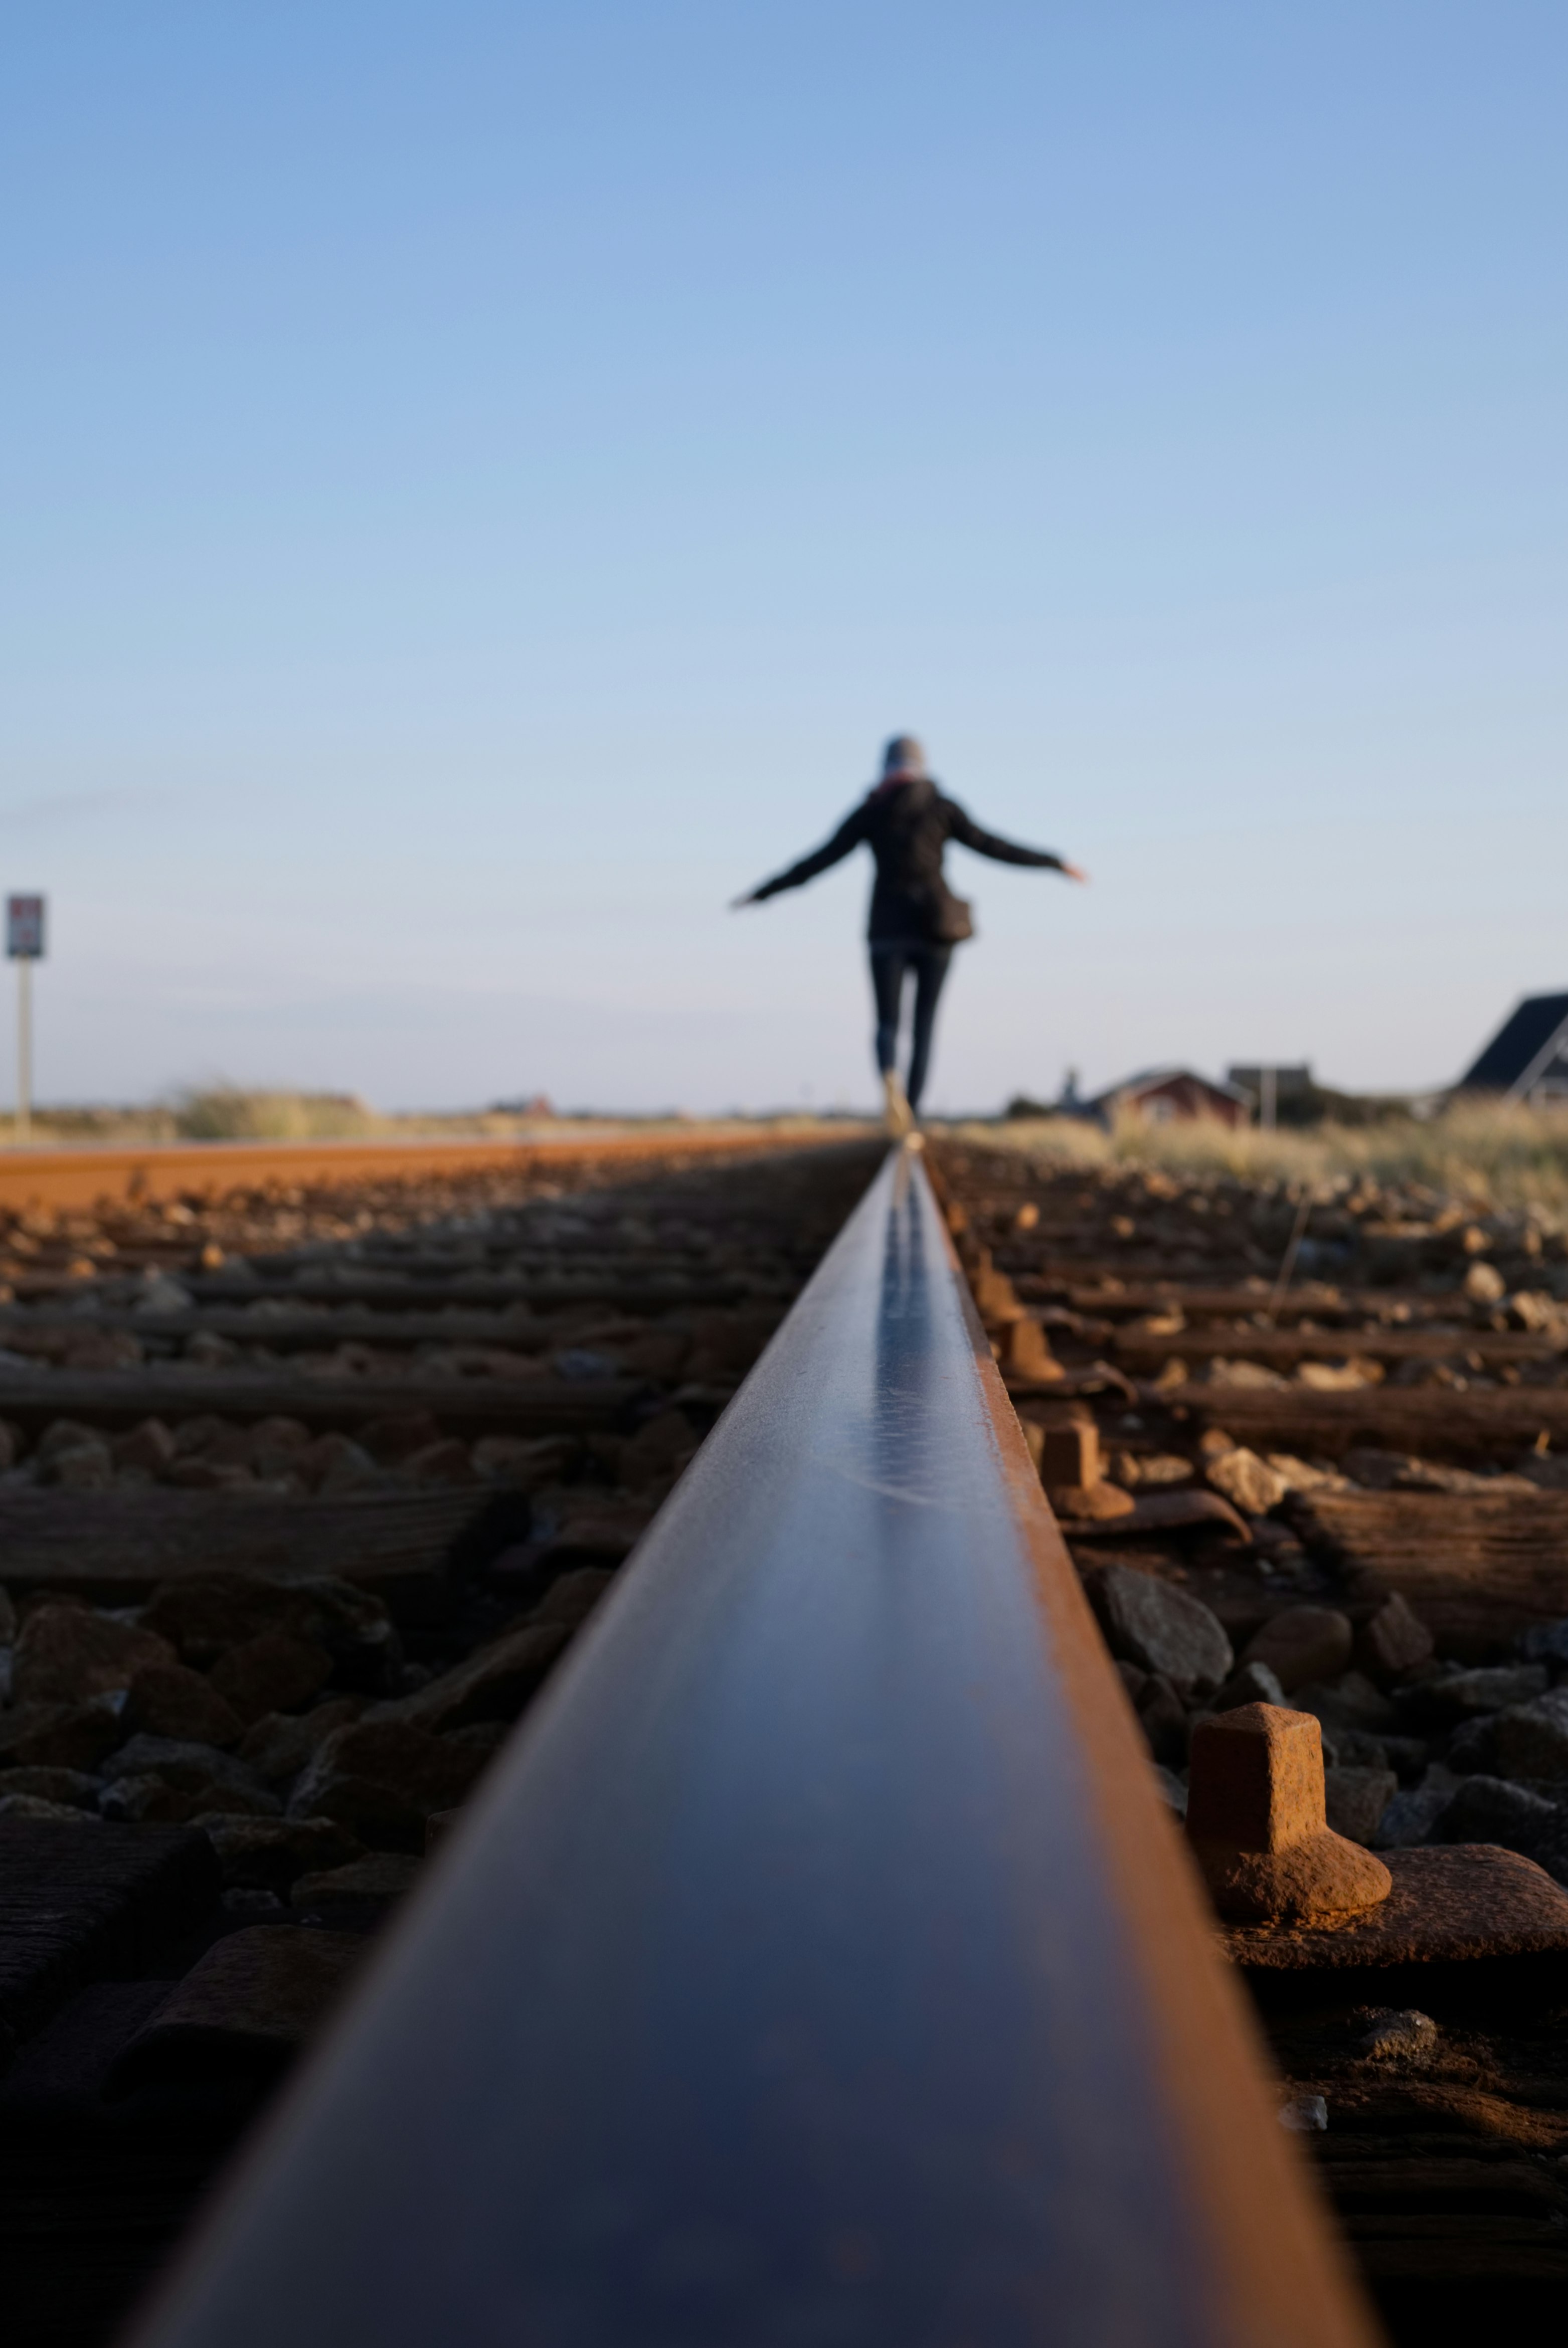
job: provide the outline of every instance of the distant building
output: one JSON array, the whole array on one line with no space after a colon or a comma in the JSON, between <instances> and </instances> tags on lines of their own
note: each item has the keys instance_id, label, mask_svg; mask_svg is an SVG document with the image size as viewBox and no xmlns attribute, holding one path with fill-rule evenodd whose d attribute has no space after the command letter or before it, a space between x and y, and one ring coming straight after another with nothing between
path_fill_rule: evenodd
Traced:
<instances>
[{"instance_id":1,"label":"distant building","mask_svg":"<svg viewBox=\"0 0 1568 2348\"><path fill-rule=\"evenodd\" d=\"M1568 1101L1568 993L1527 998L1521 1001L1454 1089L1457 1094L1490 1094L1509 1101L1523 1101L1534 1107Z\"/></svg>"},{"instance_id":2,"label":"distant building","mask_svg":"<svg viewBox=\"0 0 1568 2348\"><path fill-rule=\"evenodd\" d=\"M539 1093L531 1096L495 1102L489 1113L492 1114L553 1118L556 1114L549 1095Z\"/></svg>"},{"instance_id":3,"label":"distant building","mask_svg":"<svg viewBox=\"0 0 1568 2348\"><path fill-rule=\"evenodd\" d=\"M1109 1127L1118 1115L1139 1114L1152 1122L1182 1121L1208 1118L1236 1128L1251 1122L1253 1104L1249 1095L1233 1083L1208 1079L1184 1068L1162 1068L1132 1076L1110 1087L1085 1106L1087 1112Z\"/></svg>"},{"instance_id":4,"label":"distant building","mask_svg":"<svg viewBox=\"0 0 1568 2348\"><path fill-rule=\"evenodd\" d=\"M1249 1096L1255 1106L1262 1099L1265 1078L1272 1076L1276 1103L1303 1099L1315 1090L1311 1065L1288 1066L1234 1065L1226 1071L1228 1084Z\"/></svg>"},{"instance_id":5,"label":"distant building","mask_svg":"<svg viewBox=\"0 0 1568 2348\"><path fill-rule=\"evenodd\" d=\"M1234 1066L1227 1070L1227 1082L1245 1094L1262 1128L1272 1129L1279 1123L1282 1106L1286 1122L1303 1121L1299 1114L1313 1100L1315 1090L1309 1063L1295 1066L1260 1063L1254 1066Z\"/></svg>"}]
</instances>

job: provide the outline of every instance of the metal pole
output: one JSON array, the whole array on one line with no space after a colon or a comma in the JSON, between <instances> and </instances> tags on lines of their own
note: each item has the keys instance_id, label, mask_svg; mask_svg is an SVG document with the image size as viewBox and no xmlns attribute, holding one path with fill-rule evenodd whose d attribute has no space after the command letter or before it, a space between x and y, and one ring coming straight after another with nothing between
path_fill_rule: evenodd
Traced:
<instances>
[{"instance_id":1,"label":"metal pole","mask_svg":"<svg viewBox=\"0 0 1568 2348\"><path fill-rule=\"evenodd\" d=\"M31 959L25 955L18 959L18 1023L15 1140L25 1144L30 1138L32 1078L31 995Z\"/></svg>"},{"instance_id":2,"label":"metal pole","mask_svg":"<svg viewBox=\"0 0 1568 2348\"><path fill-rule=\"evenodd\" d=\"M1261 1072L1261 1110L1260 1122L1264 1130L1274 1130L1276 1123L1277 1072L1273 1066L1264 1066Z\"/></svg>"}]
</instances>

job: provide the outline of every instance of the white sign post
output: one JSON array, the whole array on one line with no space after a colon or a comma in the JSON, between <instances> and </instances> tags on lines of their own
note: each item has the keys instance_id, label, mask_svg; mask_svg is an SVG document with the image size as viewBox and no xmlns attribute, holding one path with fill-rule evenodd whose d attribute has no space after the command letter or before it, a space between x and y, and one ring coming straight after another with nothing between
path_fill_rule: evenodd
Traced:
<instances>
[{"instance_id":1,"label":"white sign post","mask_svg":"<svg viewBox=\"0 0 1568 2348\"><path fill-rule=\"evenodd\" d=\"M18 1026L15 1138L19 1144L30 1138L32 1077L32 1036L31 970L33 963L44 957L46 901L42 895L13 895L7 899L6 953L18 964Z\"/></svg>"}]
</instances>

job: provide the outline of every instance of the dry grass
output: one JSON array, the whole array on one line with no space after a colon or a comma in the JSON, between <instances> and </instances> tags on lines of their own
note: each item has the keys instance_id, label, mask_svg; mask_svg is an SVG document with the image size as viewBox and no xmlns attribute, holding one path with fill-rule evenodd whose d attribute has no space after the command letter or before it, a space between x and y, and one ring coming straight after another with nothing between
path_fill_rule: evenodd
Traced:
<instances>
[{"instance_id":1,"label":"dry grass","mask_svg":"<svg viewBox=\"0 0 1568 2348\"><path fill-rule=\"evenodd\" d=\"M144 1106L53 1107L34 1112L28 1139L34 1148L137 1146L183 1141L313 1141L367 1139L568 1139L623 1132L662 1138L737 1122L789 1137L820 1130L825 1140L861 1129L851 1124L789 1112L775 1117L739 1115L700 1119L680 1115L621 1117L609 1114L553 1115L497 1109L452 1114L418 1113L381 1114L353 1095L242 1087L219 1081L182 1089L167 1101ZM0 1111L0 1148L17 1146L14 1116Z\"/></svg>"},{"instance_id":2,"label":"dry grass","mask_svg":"<svg viewBox=\"0 0 1568 2348\"><path fill-rule=\"evenodd\" d=\"M1121 1118L1111 1132L1067 1117L1019 1120L956 1129L974 1140L1018 1148L1060 1164L1145 1166L1199 1178L1221 1174L1329 1194L1364 1180L1454 1200L1478 1210L1533 1210L1555 1221L1568 1218L1568 1112L1477 1106L1458 1107L1426 1121L1404 1119L1356 1128L1326 1125L1306 1130L1232 1130L1212 1120L1156 1124L1134 1116Z\"/></svg>"}]
</instances>

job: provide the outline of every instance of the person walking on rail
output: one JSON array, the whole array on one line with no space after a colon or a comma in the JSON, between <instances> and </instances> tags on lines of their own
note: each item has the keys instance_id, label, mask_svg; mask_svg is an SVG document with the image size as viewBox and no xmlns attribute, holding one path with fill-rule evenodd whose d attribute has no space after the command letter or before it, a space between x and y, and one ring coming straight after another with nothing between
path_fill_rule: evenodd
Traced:
<instances>
[{"instance_id":1,"label":"person walking on rail","mask_svg":"<svg viewBox=\"0 0 1568 2348\"><path fill-rule=\"evenodd\" d=\"M928 776L922 745L904 735L887 743L882 778L822 847L734 901L736 908L754 904L810 880L863 844L871 846L877 866L867 929L876 1014L875 1055L884 1085L889 1128L901 1136L912 1133L927 1075L936 1009L954 945L974 935L972 907L947 887L943 870L944 850L949 839L998 861L1059 871L1073 881L1085 882L1088 875L1056 854L1016 844L982 829ZM905 981L912 974L915 982L912 1043L906 1083L898 1074L898 1040Z\"/></svg>"}]
</instances>

